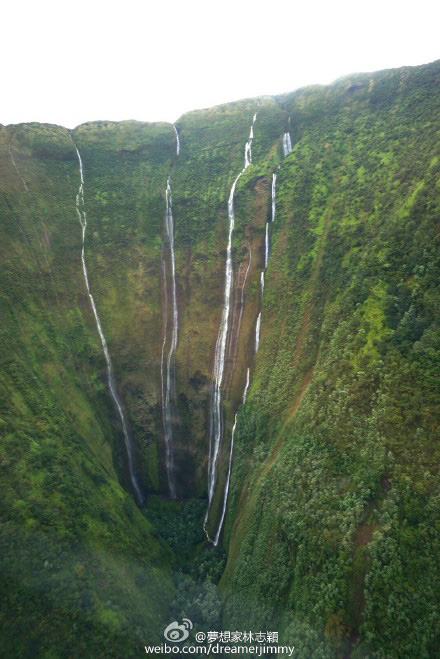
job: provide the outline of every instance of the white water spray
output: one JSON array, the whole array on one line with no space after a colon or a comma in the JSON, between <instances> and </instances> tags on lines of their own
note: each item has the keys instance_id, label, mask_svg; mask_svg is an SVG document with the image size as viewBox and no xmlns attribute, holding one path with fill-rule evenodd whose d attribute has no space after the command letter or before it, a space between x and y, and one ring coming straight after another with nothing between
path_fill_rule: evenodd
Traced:
<instances>
[{"instance_id":1,"label":"white water spray","mask_svg":"<svg viewBox=\"0 0 440 659\"><path fill-rule=\"evenodd\" d=\"M250 381L250 368L247 368L247 377L244 391L243 396L243 405L246 401L246 399Z\"/></svg>"},{"instance_id":2,"label":"white water spray","mask_svg":"<svg viewBox=\"0 0 440 659\"><path fill-rule=\"evenodd\" d=\"M272 207L271 208L272 212L271 216L271 220L273 223L275 219L276 207L276 180L277 176L276 173L273 173L272 181L271 196Z\"/></svg>"},{"instance_id":3,"label":"white water spray","mask_svg":"<svg viewBox=\"0 0 440 659\"><path fill-rule=\"evenodd\" d=\"M237 422L237 415L236 413L234 420L231 437L231 442L227 478L224 493L222 511L221 517L215 537L213 543L214 547L218 545L219 540L225 517L228 497L229 491L230 480L232 465L232 460L234 444L234 439Z\"/></svg>"},{"instance_id":4,"label":"white water spray","mask_svg":"<svg viewBox=\"0 0 440 659\"><path fill-rule=\"evenodd\" d=\"M251 164L252 160L252 142L254 137L253 128L255 122L257 117L257 113L255 113L253 117L252 125L251 126L248 140L245 145L245 151L244 170Z\"/></svg>"},{"instance_id":5,"label":"white water spray","mask_svg":"<svg viewBox=\"0 0 440 659\"><path fill-rule=\"evenodd\" d=\"M175 355L177 347L178 333L178 316L175 265L174 238L174 224L173 220L170 178L168 176L166 191L166 203L165 228L170 254L171 286L171 332L170 345L165 368L163 363L167 337L168 321L168 301L166 267L165 260L163 260L164 300L164 338L162 348L161 367L162 389L162 408L166 461L166 467L169 490L171 498L176 498L176 492L174 468L173 433L171 407L175 381L174 375L175 367Z\"/></svg>"},{"instance_id":6,"label":"white water spray","mask_svg":"<svg viewBox=\"0 0 440 659\"><path fill-rule=\"evenodd\" d=\"M289 115L288 122L288 131L284 133L283 138L283 151L284 157L286 157L291 153L292 149L291 139L290 134L290 117Z\"/></svg>"},{"instance_id":7,"label":"white water spray","mask_svg":"<svg viewBox=\"0 0 440 659\"><path fill-rule=\"evenodd\" d=\"M256 326L255 345L255 352L258 352L260 337L261 316L261 311L257 318Z\"/></svg>"},{"instance_id":8,"label":"white water spray","mask_svg":"<svg viewBox=\"0 0 440 659\"><path fill-rule=\"evenodd\" d=\"M180 141L178 132L175 126L173 125L174 130L176 138L176 155L179 155L180 151Z\"/></svg>"},{"instance_id":9,"label":"white water spray","mask_svg":"<svg viewBox=\"0 0 440 659\"><path fill-rule=\"evenodd\" d=\"M265 238L265 260L264 269L267 269L269 258L269 242L270 244L269 235L269 224L267 221L266 225Z\"/></svg>"},{"instance_id":10,"label":"white water spray","mask_svg":"<svg viewBox=\"0 0 440 659\"><path fill-rule=\"evenodd\" d=\"M260 281L261 301L263 298L264 289L265 283L265 272L267 269L269 261L270 247L269 222L266 223L265 240L265 253L264 268L261 273ZM271 222L275 221L276 201L276 181L277 175L273 172L272 180L271 197L272 207ZM256 352L258 352L261 320L261 311L257 319L255 347Z\"/></svg>"},{"instance_id":11,"label":"white water spray","mask_svg":"<svg viewBox=\"0 0 440 659\"><path fill-rule=\"evenodd\" d=\"M138 503L142 504L144 500L134 471L133 456L133 449L126 420L117 391L112 364L106 341L93 297L90 290L87 269L85 259L85 237L87 225L87 219L85 210L84 195L84 182L82 160L78 149L75 145L79 163L80 175L80 184L76 199L76 209L82 229L82 250L81 255L83 275L84 279L102 346L107 366L109 389L120 419L122 426L127 455L130 480L137 499Z\"/></svg>"},{"instance_id":12,"label":"white water spray","mask_svg":"<svg viewBox=\"0 0 440 659\"><path fill-rule=\"evenodd\" d=\"M283 149L284 157L286 157L291 153L292 149L290 134L287 131L283 136Z\"/></svg>"},{"instance_id":13,"label":"white water spray","mask_svg":"<svg viewBox=\"0 0 440 659\"><path fill-rule=\"evenodd\" d=\"M214 546L218 545L219 540L225 518L228 496L229 492L232 463L234 444L234 440L237 422L237 412L235 415L231 436L231 440L229 460L227 478L224 493L222 513L216 534L213 542ZM247 372L247 377L242 400L243 405L245 404L250 380L250 370L248 367Z\"/></svg>"},{"instance_id":14,"label":"white water spray","mask_svg":"<svg viewBox=\"0 0 440 659\"><path fill-rule=\"evenodd\" d=\"M231 292L233 277L232 248L232 237L235 223L234 204L234 196L237 183L243 173L252 162L252 153L253 127L257 116L255 112L253 119L248 140L245 145L245 153L244 168L233 181L228 200L228 210L229 228L225 272L224 302L218 336L215 349L213 375L213 383L211 399L211 423L208 468L208 506L205 517L205 529L216 485L218 456L223 435L223 418L221 405L222 397L221 387L223 382L225 362L226 346L229 328Z\"/></svg>"},{"instance_id":15,"label":"white water spray","mask_svg":"<svg viewBox=\"0 0 440 659\"><path fill-rule=\"evenodd\" d=\"M223 428L223 423L221 405L221 387L223 380L227 334L228 334L231 289L233 273L232 260L232 235L234 227L234 217L233 198L237 182L241 175L241 172L234 181L230 193L228 203L229 229L225 277L224 302L220 326L216 344L214 360L214 379L211 403L211 436L208 472L208 509L206 514L207 518L215 487L217 462Z\"/></svg>"}]
</instances>

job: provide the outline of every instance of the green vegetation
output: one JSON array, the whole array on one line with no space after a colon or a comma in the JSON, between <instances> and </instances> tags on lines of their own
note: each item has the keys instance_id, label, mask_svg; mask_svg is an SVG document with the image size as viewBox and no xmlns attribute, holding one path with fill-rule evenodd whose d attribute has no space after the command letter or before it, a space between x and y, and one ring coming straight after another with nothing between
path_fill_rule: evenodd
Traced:
<instances>
[{"instance_id":1,"label":"green vegetation","mask_svg":"<svg viewBox=\"0 0 440 659\"><path fill-rule=\"evenodd\" d=\"M2 178L1 195L1 297L2 325L0 386L1 392L0 496L1 500L0 566L1 654L9 657L137 656L146 638L160 639L158 620L164 620L174 591L171 572L172 553L164 543L155 538L152 528L120 485L115 464L123 481L125 457L121 449L121 430L106 387L105 364L85 291L80 263L81 233L75 210L75 197L79 183L79 168L73 144L66 130L52 126L24 125L0 130ZM10 149L19 171L13 167Z\"/></svg>"},{"instance_id":2,"label":"green vegetation","mask_svg":"<svg viewBox=\"0 0 440 659\"><path fill-rule=\"evenodd\" d=\"M279 170L277 215L265 293L261 345L247 405L240 411L227 529L228 563L223 579L226 622L279 627L282 639L295 644L298 657L337 657L349 652L354 657L435 657L439 642L438 601L440 530L435 521L439 514L438 463L440 333L439 324L439 170L437 156L440 134L438 63L419 69L407 69L341 81L331 87L305 90L279 100L290 113L295 147Z\"/></svg>"},{"instance_id":3,"label":"green vegetation","mask_svg":"<svg viewBox=\"0 0 440 659\"><path fill-rule=\"evenodd\" d=\"M185 115L177 123L182 149L176 157L174 129L168 124L92 122L69 131L57 126L30 124L0 128L0 364L0 587L0 654L12 657L136 657L146 643L160 643L166 624L188 616L198 630L277 630L282 644L295 645L297 658L427 658L439 656L439 465L440 264L439 260L440 172L439 62L427 66L356 76L274 98L251 99ZM207 548L202 522L205 514L212 358L221 314L227 231L227 202L233 180L243 167L244 146L255 110L253 162L240 179L235 195L234 273L242 273L252 253L235 368L225 400L225 436L209 530L211 535L218 520L227 466L231 426L251 365L251 385L246 404L239 409L231 486L222 548ZM160 362L162 343L161 251L167 175L171 175L180 328L176 362L175 456L179 501L168 501L162 435ZM76 144L84 162L87 268L135 448L136 472L148 499L141 511L132 500L122 430L108 391L106 366L81 271L81 232L75 208L79 176ZM276 222L271 226L271 254L264 293L260 349L254 358L255 321L260 309L259 287L272 176L278 165ZM284 161L280 141L290 115L293 151Z\"/></svg>"},{"instance_id":4,"label":"green vegetation","mask_svg":"<svg viewBox=\"0 0 440 659\"><path fill-rule=\"evenodd\" d=\"M188 563L193 547L202 544L206 539L203 529L203 521L206 505L205 500L195 500L189 499L181 503L171 500L150 496L147 502L145 510L146 516L152 523L156 531L176 553L176 558L180 565L188 568Z\"/></svg>"},{"instance_id":5,"label":"green vegetation","mask_svg":"<svg viewBox=\"0 0 440 659\"><path fill-rule=\"evenodd\" d=\"M175 596L170 605L169 620L190 619L194 625L192 634L201 631L207 632L218 629L221 623L222 604L218 584L225 566L226 555L222 547L213 548L207 544L203 526L206 505L206 501L189 499L181 503L161 499L157 497L150 497L147 502L145 512L149 520L153 523L157 535L165 540L174 551L174 574ZM192 645L193 639L189 638L187 643Z\"/></svg>"}]
</instances>

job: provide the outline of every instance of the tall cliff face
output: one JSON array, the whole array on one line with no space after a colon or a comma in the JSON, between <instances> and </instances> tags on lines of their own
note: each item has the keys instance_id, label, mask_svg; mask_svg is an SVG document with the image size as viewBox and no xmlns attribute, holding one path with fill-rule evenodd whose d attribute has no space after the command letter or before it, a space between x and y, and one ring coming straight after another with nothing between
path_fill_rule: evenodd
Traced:
<instances>
[{"instance_id":1,"label":"tall cliff face","mask_svg":"<svg viewBox=\"0 0 440 659\"><path fill-rule=\"evenodd\" d=\"M266 279L261 342L246 405L239 412L233 473L225 541L230 553L222 584L227 593L226 620L263 626L278 623L304 656L329 656L355 646L354 656L434 656L438 536L431 523L438 505L437 472L439 403L436 381L439 363L438 297L439 251L439 64L420 69L396 71L337 82L333 87L308 89L283 99L291 117L293 150L281 167L277 179L277 218L273 227L272 252Z\"/></svg>"},{"instance_id":2,"label":"tall cliff face","mask_svg":"<svg viewBox=\"0 0 440 659\"><path fill-rule=\"evenodd\" d=\"M69 132L57 126L28 125L0 129L1 155L1 302L2 320L1 365L1 492L2 504L1 561L2 653L11 656L73 656L99 656L107 652L114 657L117 650L130 656L146 636L160 640L158 621L165 617L173 591L171 575L171 551L153 535L153 529L120 484L126 459L119 419L108 393L104 358L82 273L81 260L81 227L74 207L80 180L77 154ZM90 232L87 236L86 251L90 282L112 353L117 351L94 269L88 241L94 234L93 221L90 217ZM130 276L129 267L120 268L120 277ZM116 306L112 321L117 325L118 312ZM121 358L115 361L119 377Z\"/></svg>"},{"instance_id":3,"label":"tall cliff face","mask_svg":"<svg viewBox=\"0 0 440 659\"><path fill-rule=\"evenodd\" d=\"M360 76L274 98L253 99L184 115L176 124L180 147L177 155L175 129L168 124L93 122L70 132L60 127L32 124L0 128L3 347L2 352L2 455L7 551L26 552L33 570L48 569L46 602L34 612L39 640L44 607L54 607L65 561L75 575L74 598L85 601L78 625L93 624L97 636L108 631L132 649L142 635L158 636L172 593L169 555L123 487L131 489L120 418L107 388L107 369L81 267L82 236L75 205L80 179L76 147L82 156L87 224L85 253L89 282L113 365L116 386L128 424L136 475L144 494L169 495L163 415L163 356L169 345L170 282L165 215L168 178L172 200L178 333L172 372L172 446L177 497L207 497L213 366L222 315L231 187L244 166L245 146L253 120L252 163L238 179L234 197L231 303L222 394L223 428L216 484L206 531L212 538L218 529L229 465L232 428L237 410L232 474L223 543L229 555L222 581L225 623L232 628L278 626L302 656L336 656L353 650L359 656L413 656L430 656L435 636L435 550L440 540L433 526L437 491L433 480L438 426L438 339L439 63L428 66ZM34 598L41 587L24 568L16 578ZM115 573L107 592L100 593L100 575ZM267 222L270 256L262 290ZM293 151L284 157L282 137L289 130ZM256 322L261 311L259 352L255 351ZM33 539L48 542L46 559ZM276 189L276 218L272 220L271 192ZM249 368L250 384L245 406L241 405ZM122 602L116 610L111 604L122 587ZM5 574L12 578L13 562L5 563ZM87 559L77 547L87 546Z\"/></svg>"}]
</instances>

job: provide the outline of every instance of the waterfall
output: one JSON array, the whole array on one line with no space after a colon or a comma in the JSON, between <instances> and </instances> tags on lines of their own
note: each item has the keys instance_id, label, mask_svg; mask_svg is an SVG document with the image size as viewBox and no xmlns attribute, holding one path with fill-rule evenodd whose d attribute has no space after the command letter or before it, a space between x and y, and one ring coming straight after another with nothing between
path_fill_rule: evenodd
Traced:
<instances>
[{"instance_id":1,"label":"waterfall","mask_svg":"<svg viewBox=\"0 0 440 659\"><path fill-rule=\"evenodd\" d=\"M265 249L264 268L261 272L260 279L261 302L262 304L265 282L265 272L268 266L269 260L270 243L269 228L269 222L267 221L265 229ZM276 176L277 175L273 174L272 185L272 222L275 215L275 188ZM261 311L257 319L256 334L256 352L258 351L259 343L259 339L261 319Z\"/></svg>"},{"instance_id":2,"label":"waterfall","mask_svg":"<svg viewBox=\"0 0 440 659\"><path fill-rule=\"evenodd\" d=\"M272 181L271 196L272 207L271 208L272 212L271 219L272 223L275 219L276 207L276 180L277 176L276 173L273 173Z\"/></svg>"},{"instance_id":3,"label":"waterfall","mask_svg":"<svg viewBox=\"0 0 440 659\"><path fill-rule=\"evenodd\" d=\"M79 163L80 175L80 184L76 198L76 209L82 229L82 250L81 255L83 275L87 291L90 301L96 324L107 366L108 380L108 384L111 395L119 416L122 426L128 462L129 475L132 486L139 504L143 504L144 498L141 492L134 470L133 449L124 412L117 392L112 363L103 331L94 300L90 290L87 269L85 259L85 237L87 225L87 219L85 210L84 195L84 182L82 160L78 149L75 145Z\"/></svg>"},{"instance_id":4,"label":"waterfall","mask_svg":"<svg viewBox=\"0 0 440 659\"><path fill-rule=\"evenodd\" d=\"M179 155L180 151L180 141L178 132L175 125L173 125L174 133L175 131L176 141L176 155Z\"/></svg>"},{"instance_id":5,"label":"waterfall","mask_svg":"<svg viewBox=\"0 0 440 659\"><path fill-rule=\"evenodd\" d=\"M236 413L232 430L230 451L227 478L224 494L222 513L217 531L213 542L214 546L218 545L219 540L225 518L231 475L235 432L237 423L237 413ZM261 272L260 281L261 301L263 297L265 282L265 271L268 265L270 244L269 237L269 224L267 221L265 235L265 255L264 268ZM273 172L271 197L272 203L272 214L271 221L273 222L275 218L276 188L276 174ZM256 321L255 348L255 352L258 352L260 338L261 316L261 310ZM243 395L243 404L245 403L250 379L250 370L248 367L245 387ZM253 136L253 132L251 127L250 140ZM288 136L289 142L290 145L290 136ZM206 533L206 526L204 526Z\"/></svg>"},{"instance_id":6,"label":"waterfall","mask_svg":"<svg viewBox=\"0 0 440 659\"><path fill-rule=\"evenodd\" d=\"M166 456L166 466L168 456L165 426L165 420L166 416L165 407L166 394L165 373L164 365L165 361L165 352L167 339L168 325L168 295L167 274L164 243L162 243L161 254L161 261L163 297L163 302L162 306L163 310L163 340L161 354L161 366L160 370L161 374L161 392L162 414L162 421L164 429L165 450ZM169 472L167 467L167 477L169 490L171 490L170 485Z\"/></svg>"},{"instance_id":7,"label":"waterfall","mask_svg":"<svg viewBox=\"0 0 440 659\"><path fill-rule=\"evenodd\" d=\"M221 387L223 379L226 343L228 331L231 289L233 272L232 261L232 234L234 227L234 217L233 198L237 182L241 175L241 172L234 181L230 192L228 204L229 229L225 275L224 303L219 331L215 349L214 364L214 380L211 401L211 426L212 424L208 472L209 487L208 492L208 514L215 488L217 460L223 429L221 406Z\"/></svg>"},{"instance_id":8,"label":"waterfall","mask_svg":"<svg viewBox=\"0 0 440 659\"><path fill-rule=\"evenodd\" d=\"M251 152L252 143L254 136L253 127L256 120L257 114L256 112L253 117L252 125L251 126L248 140L245 145L245 153L244 170L251 164L252 160L252 150Z\"/></svg>"},{"instance_id":9,"label":"waterfall","mask_svg":"<svg viewBox=\"0 0 440 659\"><path fill-rule=\"evenodd\" d=\"M240 284L240 280L242 275L242 264L236 278L236 286L234 296L234 304L230 311L231 317L231 321L225 355L225 359L230 365L223 382L223 390L227 392L230 387L235 370L238 347L238 343L244 308L244 294L247 280L252 261L252 252L250 244L248 244L248 259L245 272Z\"/></svg>"},{"instance_id":10,"label":"waterfall","mask_svg":"<svg viewBox=\"0 0 440 659\"><path fill-rule=\"evenodd\" d=\"M247 376L246 383L243 395L243 405L246 401L247 393L249 387L250 379L250 368L247 368Z\"/></svg>"},{"instance_id":11,"label":"waterfall","mask_svg":"<svg viewBox=\"0 0 440 659\"><path fill-rule=\"evenodd\" d=\"M227 478L224 492L222 513L217 531L213 542L214 546L218 545L219 540L225 517L228 497L230 482L234 444L234 440L237 422L237 412L235 415L231 436L231 440L229 460ZM243 405L245 404L250 380L250 370L248 367L247 372L247 377L242 400Z\"/></svg>"},{"instance_id":12,"label":"waterfall","mask_svg":"<svg viewBox=\"0 0 440 659\"><path fill-rule=\"evenodd\" d=\"M230 306L231 291L233 278L232 247L232 237L235 223L234 206L234 196L237 183L240 178L252 161L252 153L251 149L253 137L253 128L257 115L255 112L248 139L245 145L245 151L244 168L237 176L233 182L228 199L228 210L229 228L225 272L224 301L220 325L215 349L213 373L213 382L210 407L211 421L208 467L208 506L205 517L205 529L214 493L217 476L217 464L220 447L223 435L223 418L221 405L222 397L222 386L224 374L226 347L229 328Z\"/></svg>"},{"instance_id":13,"label":"waterfall","mask_svg":"<svg viewBox=\"0 0 440 659\"><path fill-rule=\"evenodd\" d=\"M176 498L176 491L174 469L173 434L172 421L172 399L174 395L175 375L175 357L178 335L178 318L175 265L174 238L174 225L173 220L170 178L168 176L166 190L166 200L165 229L170 256L171 286L171 333L170 344L165 368L164 363L165 348L167 340L168 320L168 280L164 249L162 253L162 264L164 295L164 338L162 346L161 365L162 399L162 411L166 459L166 468L169 490L171 498Z\"/></svg>"},{"instance_id":14,"label":"waterfall","mask_svg":"<svg viewBox=\"0 0 440 659\"><path fill-rule=\"evenodd\" d=\"M290 117L289 115L288 122L288 131L284 133L283 138L283 151L284 157L286 157L291 153L292 149L291 139L290 134Z\"/></svg>"},{"instance_id":15,"label":"waterfall","mask_svg":"<svg viewBox=\"0 0 440 659\"><path fill-rule=\"evenodd\" d=\"M285 132L283 136L283 151L284 157L286 157L291 153L292 149L291 139L290 136L289 132Z\"/></svg>"},{"instance_id":16,"label":"waterfall","mask_svg":"<svg viewBox=\"0 0 440 659\"><path fill-rule=\"evenodd\" d=\"M230 294L233 273L231 252L232 242L232 234L234 227L234 211L233 202L235 190L239 178L252 161L252 141L254 136L253 127L257 116L255 112L248 139L245 146L245 159L244 168L234 181L231 190L228 203L229 231L226 266L225 289L225 300L220 328L216 346L214 365L214 384L211 405L211 436L208 473L208 506L203 526L208 539L217 547L225 518L230 481L235 432L237 421L237 413L235 417L232 432L227 479L224 492L222 512L218 528L213 541L209 537L206 527L216 481L216 467L222 435L221 394L221 386L223 378L226 339L228 331L230 298ZM268 265L270 248L269 223L267 221L265 231L265 251L264 268L261 273L260 280L261 299L263 298L265 279L265 271ZM272 179L271 202L271 221L275 221L276 201L276 173L273 173ZM261 310L257 317L255 339L255 352L258 351L260 338L261 316ZM250 371L248 367L243 398L245 404L250 378ZM291 151L290 136L287 132L283 138L283 146ZM241 295L240 322L243 309L243 285ZM245 282L250 266L250 261L246 273Z\"/></svg>"},{"instance_id":17,"label":"waterfall","mask_svg":"<svg viewBox=\"0 0 440 659\"><path fill-rule=\"evenodd\" d=\"M259 347L260 334L261 316L261 310L257 318L256 326L255 345L255 352L257 352Z\"/></svg>"},{"instance_id":18,"label":"waterfall","mask_svg":"<svg viewBox=\"0 0 440 659\"><path fill-rule=\"evenodd\" d=\"M19 177L20 178L27 193L29 193L29 190L25 181L16 163L12 152L10 144L9 147L9 152L12 162L13 165Z\"/></svg>"},{"instance_id":19,"label":"waterfall","mask_svg":"<svg viewBox=\"0 0 440 659\"><path fill-rule=\"evenodd\" d=\"M237 422L237 415L236 413L234 420L231 437L231 442L229 460L227 478L224 493L222 511L221 517L215 537L213 543L214 547L218 545L219 540L225 517L228 497L232 464L232 460L234 444L234 439Z\"/></svg>"},{"instance_id":20,"label":"waterfall","mask_svg":"<svg viewBox=\"0 0 440 659\"><path fill-rule=\"evenodd\" d=\"M267 221L266 225L265 240L265 260L264 269L266 269L268 265L269 257L269 224Z\"/></svg>"},{"instance_id":21,"label":"waterfall","mask_svg":"<svg viewBox=\"0 0 440 659\"><path fill-rule=\"evenodd\" d=\"M265 253L264 268L261 273L260 283L261 297L261 301L263 298L264 289L265 283L265 272L268 266L269 261L270 245L269 226L269 222L266 223L265 238ZM271 198L272 206L271 211L272 209L271 221L275 221L276 201L276 181L277 175L273 172L272 179ZM256 352L258 351L261 320L261 311L257 319L255 347Z\"/></svg>"}]
</instances>

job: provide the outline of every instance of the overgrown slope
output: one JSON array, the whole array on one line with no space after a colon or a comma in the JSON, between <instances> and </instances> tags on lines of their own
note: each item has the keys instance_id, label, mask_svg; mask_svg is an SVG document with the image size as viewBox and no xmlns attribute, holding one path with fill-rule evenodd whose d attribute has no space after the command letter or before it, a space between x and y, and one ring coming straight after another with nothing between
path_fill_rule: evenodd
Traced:
<instances>
[{"instance_id":1,"label":"overgrown slope","mask_svg":"<svg viewBox=\"0 0 440 659\"><path fill-rule=\"evenodd\" d=\"M144 643L158 642L170 617L193 611L205 621L218 620L217 593L209 583L200 590L179 574L177 597L172 584L172 564L179 564L178 535L184 532L185 557L195 555L194 569L217 574L222 558L202 556L196 522L206 503L213 358L223 304L228 200L232 184L243 167L244 147L256 111L251 161L236 188L232 295L238 295L248 265L241 329L234 357L226 363L224 404L225 432L208 531L212 534L218 523L227 471L232 424L251 367L251 388L237 418L231 487L223 543L229 558L221 581L224 629L279 629L282 643L294 644L298 657L433 657L438 643L438 530L439 296L439 62L427 66L349 77L327 87L311 87L288 95L247 100L186 114L176 122L181 148L178 156L171 124L92 122L73 130L38 124L0 127L1 301L1 471L2 651L10 656L135 656ZM162 500L168 495L161 403L161 355L164 333L164 296L162 272L166 183L170 177L174 221L179 328L176 358L176 413L173 423L178 497L199 499L183 505ZM114 367L116 383L133 439L136 475L148 499L145 514L132 501L121 423L108 391L106 364L81 269L81 230L74 204L80 180L76 146L83 157L86 228L85 255L90 283ZM264 264L265 225L271 216L271 181L277 171L276 220L270 227L270 258L261 310L260 274ZM284 160L280 142L289 118L293 152ZM262 309L260 349L255 355L255 322Z\"/></svg>"},{"instance_id":2,"label":"overgrown slope","mask_svg":"<svg viewBox=\"0 0 440 659\"><path fill-rule=\"evenodd\" d=\"M81 230L74 206L79 183L79 167L73 143L66 130L52 126L29 125L0 130L1 204L1 421L0 478L1 500L1 646L3 656L136 656L146 638L160 639L160 627L173 593L170 552L154 536L152 528L120 484L114 465L124 463L119 422L108 395L103 357L81 272Z\"/></svg>"},{"instance_id":3,"label":"overgrown slope","mask_svg":"<svg viewBox=\"0 0 440 659\"><path fill-rule=\"evenodd\" d=\"M433 657L438 643L439 512L438 459L440 334L439 329L439 216L440 68L437 64L413 70L406 69L343 80L328 88L310 88L280 99L291 115L293 151L283 164L279 173L277 215L263 308L262 340L248 401L240 412L226 537L230 555L222 583L226 594L226 622L258 626L280 625L300 657L337 656L354 648L352 656Z\"/></svg>"}]
</instances>

